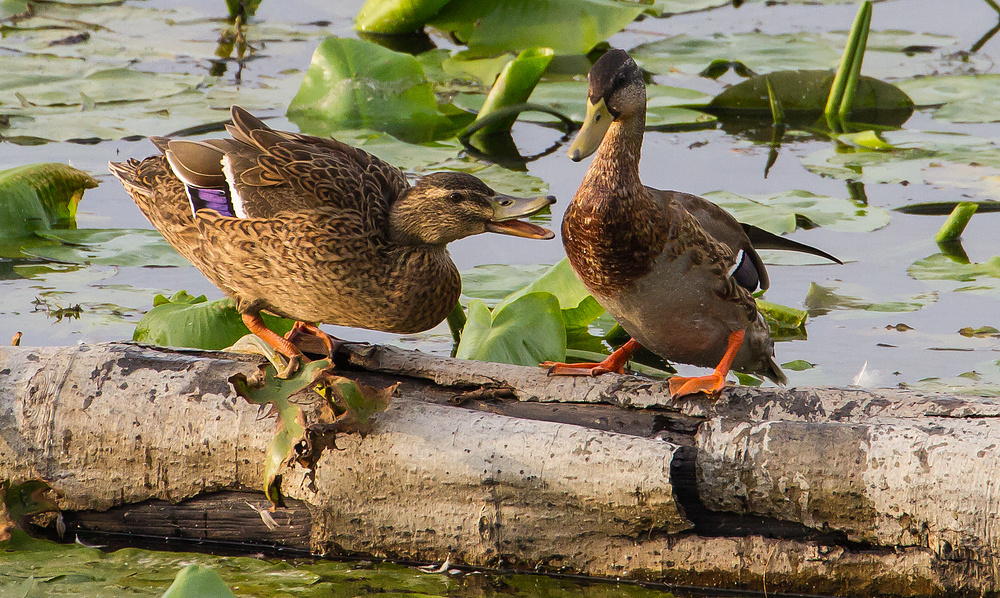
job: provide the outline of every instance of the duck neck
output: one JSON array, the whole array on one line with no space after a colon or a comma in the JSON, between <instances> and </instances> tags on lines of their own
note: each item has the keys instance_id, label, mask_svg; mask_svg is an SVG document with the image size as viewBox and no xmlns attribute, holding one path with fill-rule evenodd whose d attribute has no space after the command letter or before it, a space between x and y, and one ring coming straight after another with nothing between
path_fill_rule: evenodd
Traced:
<instances>
[{"instance_id":1,"label":"duck neck","mask_svg":"<svg viewBox=\"0 0 1000 598\"><path fill-rule=\"evenodd\" d=\"M619 203L623 201L634 200L645 197L644 187L640 179L639 166L645 122L645 114L643 110L634 115L623 116L613 122L609 128L585 177L577 196L578 202L581 198L598 203L613 201ZM590 191L583 193L584 188Z\"/></svg>"}]
</instances>

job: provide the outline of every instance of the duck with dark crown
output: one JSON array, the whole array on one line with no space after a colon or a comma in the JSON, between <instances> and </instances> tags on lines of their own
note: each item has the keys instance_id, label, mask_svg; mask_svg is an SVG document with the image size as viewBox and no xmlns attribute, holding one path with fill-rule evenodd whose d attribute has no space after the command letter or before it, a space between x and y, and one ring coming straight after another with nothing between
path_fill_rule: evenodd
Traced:
<instances>
[{"instance_id":1,"label":"duck with dark crown","mask_svg":"<svg viewBox=\"0 0 1000 598\"><path fill-rule=\"evenodd\" d=\"M304 335L318 336L332 356L338 341L316 328L323 323L402 333L424 331L442 322L457 303L461 290L461 277L446 248L447 243L478 233L492 232L537 239L553 239L553 232L522 220L555 202L552 196L524 199L498 193L472 175L445 171L424 176L411 186L400 170L366 152L332 139L274 130L239 107L232 106L231 138L196 141L152 139L163 154L109 165L143 213L171 245L226 294L233 297L247 327L289 360L280 376L287 377L298 368L303 354L293 341ZM266 328L260 314L264 311L297 321L287 339Z\"/></svg>"},{"instance_id":2,"label":"duck with dark crown","mask_svg":"<svg viewBox=\"0 0 1000 598\"><path fill-rule=\"evenodd\" d=\"M624 50L610 50L591 67L586 118L568 153L576 162L598 151L562 221L562 238L572 268L594 297L633 338L600 363L545 363L551 375L593 375L621 371L640 345L671 361L716 368L712 374L690 378L675 376L668 381L673 397L699 393L718 395L730 370L762 375L781 385L788 381L774 359L774 347L767 324L757 309L753 293L769 286L768 274L755 247L799 251L841 262L825 252L738 222L718 205L696 195L647 187L640 181L639 166L645 123L646 101L645 83L639 67Z\"/></svg>"}]
</instances>

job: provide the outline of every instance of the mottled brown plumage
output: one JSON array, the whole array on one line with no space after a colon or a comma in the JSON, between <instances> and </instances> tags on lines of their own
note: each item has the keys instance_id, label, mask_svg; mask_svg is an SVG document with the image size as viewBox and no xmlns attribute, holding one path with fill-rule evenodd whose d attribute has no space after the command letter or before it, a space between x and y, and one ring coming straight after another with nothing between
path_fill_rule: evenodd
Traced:
<instances>
[{"instance_id":1,"label":"mottled brown plumage","mask_svg":"<svg viewBox=\"0 0 1000 598\"><path fill-rule=\"evenodd\" d=\"M307 323L325 323L401 333L424 331L440 323L457 303L461 288L460 276L445 245L464 236L490 231L536 238L552 238L552 232L516 219L536 212L554 202L553 198L520 199L498 194L473 176L455 172L431 173L411 187L400 170L367 153L335 140L273 130L234 105L231 138L197 142L154 140L164 155L109 165L144 214L171 244L220 289L235 299L244 320L257 326L261 310ZM202 189L214 189L219 198L229 188L235 217L204 208L194 213L188 195L193 186L195 195ZM275 340L279 351L293 359L297 350Z\"/></svg>"},{"instance_id":2,"label":"mottled brown plumage","mask_svg":"<svg viewBox=\"0 0 1000 598\"><path fill-rule=\"evenodd\" d=\"M564 217L561 233L570 263L586 287L635 340L600 364L550 364L552 374L595 374L619 370L640 344L669 360L716 368L714 375L697 378L670 380L674 395L719 391L730 368L763 375L781 384L787 380L773 359L773 343L752 295L757 288L766 289L769 283L765 268L748 235L748 231L768 247L803 251L835 259L820 251L741 224L717 205L694 195L645 187L638 176L645 121L645 84L636 63L622 50L611 50L591 68L587 118L569 153L577 161L597 150L597 154Z\"/></svg>"}]
</instances>

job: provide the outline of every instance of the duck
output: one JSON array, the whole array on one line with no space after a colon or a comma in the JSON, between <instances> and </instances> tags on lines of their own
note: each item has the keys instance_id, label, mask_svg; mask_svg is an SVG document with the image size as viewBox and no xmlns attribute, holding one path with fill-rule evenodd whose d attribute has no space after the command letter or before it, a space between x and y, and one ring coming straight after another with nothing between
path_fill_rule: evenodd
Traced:
<instances>
[{"instance_id":1,"label":"duck","mask_svg":"<svg viewBox=\"0 0 1000 598\"><path fill-rule=\"evenodd\" d=\"M719 395L731 370L765 377L780 385L788 381L774 358L774 345L767 323L758 311L753 293L769 288L769 276L756 248L783 249L813 254L840 263L838 259L826 252L739 222L721 207L697 195L645 186L640 179L639 166L645 126L646 90L641 70L627 52L616 48L605 53L590 68L586 117L569 150L571 160L579 161L597 152L562 220L562 240L571 266L589 292L632 338L600 363L543 363L551 375L596 375L624 371L625 364L641 346L670 361L714 368L711 374L692 377L673 376L667 384L673 398L698 394Z\"/></svg>"},{"instance_id":2,"label":"duck","mask_svg":"<svg viewBox=\"0 0 1000 598\"><path fill-rule=\"evenodd\" d=\"M407 334L427 330L442 322L459 301L461 277L446 247L450 242L475 234L490 232L534 239L552 239L554 232L521 219L536 214L556 202L553 196L522 198L499 193L473 175L451 171L431 173L411 184L402 171L365 151L333 139L272 129L238 105L231 108L230 137L197 141L151 138L160 153L143 159L109 163L109 168L149 221L175 249L234 301L246 327L288 360L279 377L288 378L298 369L304 357L298 345L307 336L319 337L332 357L340 341L318 329L321 323ZM296 321L292 331L283 337L266 327L262 311Z\"/></svg>"}]
</instances>

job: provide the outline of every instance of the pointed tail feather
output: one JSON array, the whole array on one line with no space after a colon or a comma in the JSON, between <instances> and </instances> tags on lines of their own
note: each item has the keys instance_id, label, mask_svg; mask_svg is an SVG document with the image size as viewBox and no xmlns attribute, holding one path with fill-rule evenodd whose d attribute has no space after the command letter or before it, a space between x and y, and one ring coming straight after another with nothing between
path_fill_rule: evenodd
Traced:
<instances>
[{"instance_id":1,"label":"pointed tail feather","mask_svg":"<svg viewBox=\"0 0 1000 598\"><path fill-rule=\"evenodd\" d=\"M769 249L790 251L814 255L842 265L842 261L830 254L822 250L769 232L753 225L740 223L754 248L759 249Z\"/></svg>"}]
</instances>

